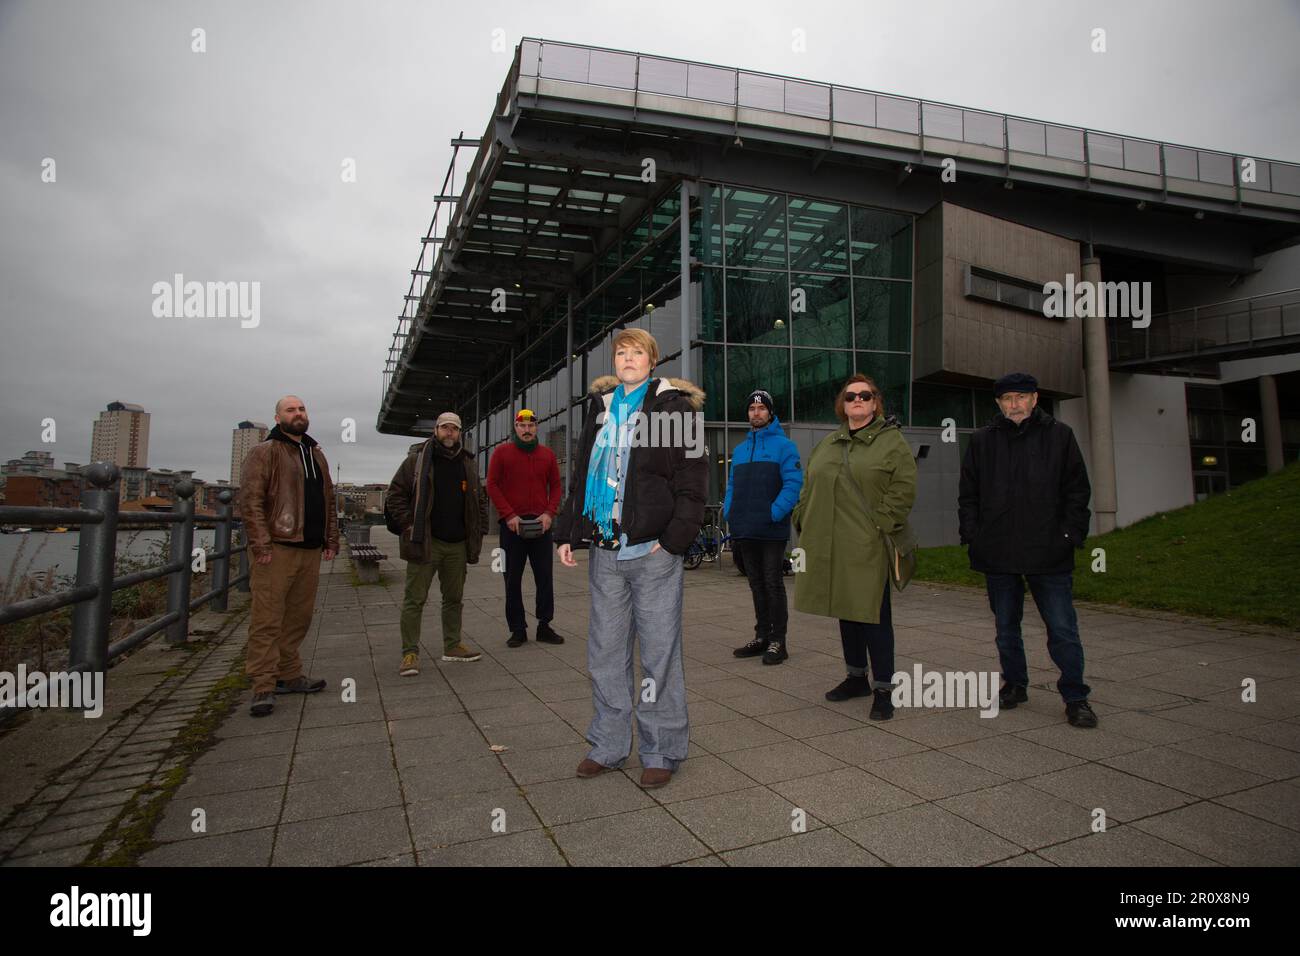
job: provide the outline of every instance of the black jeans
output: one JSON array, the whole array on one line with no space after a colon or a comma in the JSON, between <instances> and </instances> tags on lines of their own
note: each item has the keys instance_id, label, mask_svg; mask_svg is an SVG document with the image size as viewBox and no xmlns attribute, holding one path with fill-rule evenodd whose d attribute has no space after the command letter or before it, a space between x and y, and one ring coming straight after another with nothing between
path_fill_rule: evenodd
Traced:
<instances>
[{"instance_id":1,"label":"black jeans","mask_svg":"<svg viewBox=\"0 0 1300 956\"><path fill-rule=\"evenodd\" d=\"M500 525L500 546L505 554L506 612L507 624L511 634L526 630L526 620L522 592L522 580L526 564L531 563L536 587L536 615L538 624L549 623L554 614L553 569L553 537L550 531L537 538L525 539L515 533L502 521Z\"/></svg>"},{"instance_id":2,"label":"black jeans","mask_svg":"<svg viewBox=\"0 0 1300 956\"><path fill-rule=\"evenodd\" d=\"M886 581L878 623L874 624L869 623L843 620L839 621L844 658L850 673L866 676L869 656L874 689L892 689L894 670L894 637L890 599L891 584Z\"/></svg>"},{"instance_id":3,"label":"black jeans","mask_svg":"<svg viewBox=\"0 0 1300 956\"><path fill-rule=\"evenodd\" d=\"M756 618L755 639L764 642L786 643L788 620L787 598L783 576L786 541L761 539L733 539L733 549L738 552L752 592Z\"/></svg>"}]
</instances>

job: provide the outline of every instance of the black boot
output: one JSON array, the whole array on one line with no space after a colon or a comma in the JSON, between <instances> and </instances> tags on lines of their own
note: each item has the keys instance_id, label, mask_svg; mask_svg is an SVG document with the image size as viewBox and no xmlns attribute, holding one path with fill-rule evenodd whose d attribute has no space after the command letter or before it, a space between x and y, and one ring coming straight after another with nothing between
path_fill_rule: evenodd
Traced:
<instances>
[{"instance_id":1,"label":"black boot","mask_svg":"<svg viewBox=\"0 0 1300 956\"><path fill-rule=\"evenodd\" d=\"M892 700L892 691L877 689L874 693L873 705L869 714L871 720L883 721L892 719L895 709Z\"/></svg>"},{"instance_id":2,"label":"black boot","mask_svg":"<svg viewBox=\"0 0 1300 956\"><path fill-rule=\"evenodd\" d=\"M515 648L523 645L527 640L527 633L525 629L520 631L512 632L510 637L507 642L507 646L511 648Z\"/></svg>"},{"instance_id":3,"label":"black boot","mask_svg":"<svg viewBox=\"0 0 1300 956\"><path fill-rule=\"evenodd\" d=\"M1005 710L1013 709L1020 703L1025 703L1028 699L1026 686L1017 684L1006 684L999 690L999 708Z\"/></svg>"},{"instance_id":4,"label":"black boot","mask_svg":"<svg viewBox=\"0 0 1300 956\"><path fill-rule=\"evenodd\" d=\"M551 629L549 622L543 622L538 625L535 638L537 641L550 644L564 644L564 638Z\"/></svg>"},{"instance_id":5,"label":"black boot","mask_svg":"<svg viewBox=\"0 0 1300 956\"><path fill-rule=\"evenodd\" d=\"M837 702L868 695L872 692L870 679L866 676L848 675L844 681L825 694L825 698L830 701Z\"/></svg>"}]
</instances>

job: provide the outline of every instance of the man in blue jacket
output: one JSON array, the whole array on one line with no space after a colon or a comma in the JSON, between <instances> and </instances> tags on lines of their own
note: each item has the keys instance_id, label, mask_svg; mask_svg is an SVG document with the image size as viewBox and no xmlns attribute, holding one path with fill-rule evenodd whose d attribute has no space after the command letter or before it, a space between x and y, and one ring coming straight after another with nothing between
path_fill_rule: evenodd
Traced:
<instances>
[{"instance_id":1,"label":"man in blue jacket","mask_svg":"<svg viewBox=\"0 0 1300 956\"><path fill-rule=\"evenodd\" d=\"M786 546L790 536L790 515L798 500L804 478L796 445L786 436L776 416L772 396L762 389L752 392L747 401L751 433L733 452L731 470L723 506L734 548L751 586L756 616L755 639L733 652L736 657L762 656L763 664L776 665L789 658L786 647L788 612L783 576Z\"/></svg>"}]
</instances>

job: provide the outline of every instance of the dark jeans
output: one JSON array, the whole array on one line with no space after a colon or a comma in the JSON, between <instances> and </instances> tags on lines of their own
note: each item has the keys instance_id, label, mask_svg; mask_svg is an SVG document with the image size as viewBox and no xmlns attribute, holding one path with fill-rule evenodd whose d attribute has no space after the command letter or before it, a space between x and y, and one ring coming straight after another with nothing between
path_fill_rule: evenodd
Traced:
<instances>
[{"instance_id":1,"label":"dark jeans","mask_svg":"<svg viewBox=\"0 0 1300 956\"><path fill-rule=\"evenodd\" d=\"M787 597L783 574L786 540L733 539L733 549L738 552L751 589L756 616L755 639L764 642L786 643L788 619Z\"/></svg>"},{"instance_id":2,"label":"dark jeans","mask_svg":"<svg viewBox=\"0 0 1300 956\"><path fill-rule=\"evenodd\" d=\"M886 581L878 623L874 624L863 622L840 620L839 624L844 658L851 675L866 676L869 656L874 689L889 690L893 688L894 662L894 637L890 599L891 585Z\"/></svg>"},{"instance_id":3,"label":"dark jeans","mask_svg":"<svg viewBox=\"0 0 1300 956\"><path fill-rule=\"evenodd\" d=\"M554 615L553 568L553 537L550 531L538 538L526 539L513 532L503 520L500 524L500 546L505 554L506 614L508 629L513 633L526 630L526 620L522 592L522 583L525 566L531 562L536 588L536 615L538 624L549 623Z\"/></svg>"},{"instance_id":4,"label":"dark jeans","mask_svg":"<svg viewBox=\"0 0 1300 956\"><path fill-rule=\"evenodd\" d=\"M1020 576L1019 574L986 574L986 585L990 606L996 619L996 640L1003 679L1008 684L1028 685L1027 667L1021 631L1026 581L1046 627L1049 654L1061 673L1057 688L1066 703L1087 699L1091 689L1084 681L1084 653L1078 631L1077 618L1072 602L1072 573Z\"/></svg>"}]
</instances>

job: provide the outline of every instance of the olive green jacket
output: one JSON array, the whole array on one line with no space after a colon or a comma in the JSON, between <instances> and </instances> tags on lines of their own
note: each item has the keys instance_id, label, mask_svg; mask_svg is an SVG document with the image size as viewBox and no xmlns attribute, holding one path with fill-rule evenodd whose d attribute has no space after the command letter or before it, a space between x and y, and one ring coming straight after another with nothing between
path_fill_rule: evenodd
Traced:
<instances>
[{"instance_id":1,"label":"olive green jacket","mask_svg":"<svg viewBox=\"0 0 1300 956\"><path fill-rule=\"evenodd\" d=\"M795 608L800 612L858 622L877 623L889 569L884 541L867 517L860 498L849 482L856 481L875 511L875 525L890 535L901 530L915 501L917 468L910 448L899 427L878 417L852 437L846 424L822 440L810 456L801 493L791 517L804 553L805 569L795 575ZM848 442L850 476L843 467L843 447Z\"/></svg>"}]
</instances>

